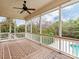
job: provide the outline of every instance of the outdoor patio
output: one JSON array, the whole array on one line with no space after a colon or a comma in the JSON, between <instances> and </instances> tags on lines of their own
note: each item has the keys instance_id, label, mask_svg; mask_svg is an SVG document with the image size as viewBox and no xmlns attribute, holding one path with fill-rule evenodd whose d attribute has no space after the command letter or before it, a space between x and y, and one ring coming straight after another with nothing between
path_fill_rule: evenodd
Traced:
<instances>
[{"instance_id":1,"label":"outdoor patio","mask_svg":"<svg viewBox=\"0 0 79 59\"><path fill-rule=\"evenodd\" d=\"M40 1L34 0L35 1L27 0L28 1L22 0L15 0L11 1L7 0L0 0L0 59L79 59L79 1L77 0L46 0L47 1L39 0ZM30 11L29 12L27 7L29 7L29 10L32 10ZM20 8L21 7L23 8ZM31 8L33 9L30 9Z\"/></svg>"}]
</instances>

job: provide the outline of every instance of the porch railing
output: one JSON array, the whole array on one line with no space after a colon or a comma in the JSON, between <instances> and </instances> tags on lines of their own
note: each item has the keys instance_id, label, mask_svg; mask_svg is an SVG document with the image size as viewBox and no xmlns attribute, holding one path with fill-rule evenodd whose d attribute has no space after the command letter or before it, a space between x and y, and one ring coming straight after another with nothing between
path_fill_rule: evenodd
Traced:
<instances>
[{"instance_id":1,"label":"porch railing","mask_svg":"<svg viewBox=\"0 0 79 59\"><path fill-rule=\"evenodd\" d=\"M47 46L52 47L62 52L63 53L65 53L78 59L79 57L79 40L77 39L65 38L61 37L63 38L57 37L51 37L46 35L42 35L32 34L34 33L30 34L32 33L27 33L26 35L27 37L26 38L33 40L34 40L41 43L42 44L49 45Z\"/></svg>"},{"instance_id":2,"label":"porch railing","mask_svg":"<svg viewBox=\"0 0 79 59\"><path fill-rule=\"evenodd\" d=\"M20 39L25 38L25 33L0 33L0 41L10 40L15 39Z\"/></svg>"}]
</instances>

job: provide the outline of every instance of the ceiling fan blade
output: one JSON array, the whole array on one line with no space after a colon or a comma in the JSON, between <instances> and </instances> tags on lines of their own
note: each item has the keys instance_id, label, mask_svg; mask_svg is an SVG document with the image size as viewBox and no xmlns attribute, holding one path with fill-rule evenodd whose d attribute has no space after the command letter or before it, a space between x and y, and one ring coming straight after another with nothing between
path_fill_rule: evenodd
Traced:
<instances>
[{"instance_id":1,"label":"ceiling fan blade","mask_svg":"<svg viewBox=\"0 0 79 59\"><path fill-rule=\"evenodd\" d=\"M20 13L20 14L24 12L24 11L23 9Z\"/></svg>"},{"instance_id":2,"label":"ceiling fan blade","mask_svg":"<svg viewBox=\"0 0 79 59\"><path fill-rule=\"evenodd\" d=\"M23 8L13 7L15 9L21 9Z\"/></svg>"},{"instance_id":3,"label":"ceiling fan blade","mask_svg":"<svg viewBox=\"0 0 79 59\"><path fill-rule=\"evenodd\" d=\"M30 10L36 11L35 10L37 9L29 8L27 9Z\"/></svg>"},{"instance_id":4,"label":"ceiling fan blade","mask_svg":"<svg viewBox=\"0 0 79 59\"><path fill-rule=\"evenodd\" d=\"M30 15L32 13L27 10L27 11Z\"/></svg>"}]
</instances>

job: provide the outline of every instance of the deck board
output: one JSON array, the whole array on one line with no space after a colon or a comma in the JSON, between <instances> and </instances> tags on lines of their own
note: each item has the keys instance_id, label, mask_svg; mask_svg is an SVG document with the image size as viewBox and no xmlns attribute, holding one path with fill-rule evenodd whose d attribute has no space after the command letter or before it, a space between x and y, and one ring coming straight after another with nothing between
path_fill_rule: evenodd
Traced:
<instances>
[{"instance_id":1,"label":"deck board","mask_svg":"<svg viewBox=\"0 0 79 59\"><path fill-rule=\"evenodd\" d=\"M4 50L3 48L4 52L3 55L4 53L3 59L10 59L9 51L7 47L8 46L4 46Z\"/></svg>"},{"instance_id":2,"label":"deck board","mask_svg":"<svg viewBox=\"0 0 79 59\"><path fill-rule=\"evenodd\" d=\"M3 57L3 47L1 43L0 45L0 59L4 58Z\"/></svg>"},{"instance_id":3,"label":"deck board","mask_svg":"<svg viewBox=\"0 0 79 59\"><path fill-rule=\"evenodd\" d=\"M43 46L33 42L29 40L18 40L14 41L10 41L4 42L0 44L0 59L73 59L71 57L61 54L54 50L50 49L47 48ZM4 53L2 54L3 49L2 48L4 45ZM3 55L4 58L2 58Z\"/></svg>"}]
</instances>

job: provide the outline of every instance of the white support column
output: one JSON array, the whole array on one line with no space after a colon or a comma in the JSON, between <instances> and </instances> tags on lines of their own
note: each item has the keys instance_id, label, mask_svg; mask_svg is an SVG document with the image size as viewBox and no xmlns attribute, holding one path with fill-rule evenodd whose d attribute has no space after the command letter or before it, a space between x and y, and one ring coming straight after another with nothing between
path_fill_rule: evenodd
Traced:
<instances>
[{"instance_id":1,"label":"white support column","mask_svg":"<svg viewBox=\"0 0 79 59\"><path fill-rule=\"evenodd\" d=\"M59 8L59 37L62 37L62 20L61 9L61 5ZM61 50L61 40L59 40L59 50Z\"/></svg>"},{"instance_id":2,"label":"white support column","mask_svg":"<svg viewBox=\"0 0 79 59\"><path fill-rule=\"evenodd\" d=\"M40 17L39 21L40 27L40 34L42 34L42 27L41 16ZM40 35L40 43L42 43L42 35Z\"/></svg>"},{"instance_id":3,"label":"white support column","mask_svg":"<svg viewBox=\"0 0 79 59\"><path fill-rule=\"evenodd\" d=\"M31 29L30 33L32 33L32 19L31 22Z\"/></svg>"},{"instance_id":4,"label":"white support column","mask_svg":"<svg viewBox=\"0 0 79 59\"><path fill-rule=\"evenodd\" d=\"M1 23L0 25L0 41L1 39Z\"/></svg>"},{"instance_id":5,"label":"white support column","mask_svg":"<svg viewBox=\"0 0 79 59\"><path fill-rule=\"evenodd\" d=\"M16 18L14 21L14 39L16 39Z\"/></svg>"},{"instance_id":6,"label":"white support column","mask_svg":"<svg viewBox=\"0 0 79 59\"><path fill-rule=\"evenodd\" d=\"M40 34L42 34L42 28L41 19L41 15L40 17L40 21L39 19L40 27Z\"/></svg>"},{"instance_id":7,"label":"white support column","mask_svg":"<svg viewBox=\"0 0 79 59\"><path fill-rule=\"evenodd\" d=\"M1 32L1 23L0 25L0 34Z\"/></svg>"},{"instance_id":8,"label":"white support column","mask_svg":"<svg viewBox=\"0 0 79 59\"><path fill-rule=\"evenodd\" d=\"M27 21L25 19L25 38L27 38Z\"/></svg>"},{"instance_id":9,"label":"white support column","mask_svg":"<svg viewBox=\"0 0 79 59\"><path fill-rule=\"evenodd\" d=\"M59 8L59 37L62 37L62 20L61 9L61 5Z\"/></svg>"},{"instance_id":10,"label":"white support column","mask_svg":"<svg viewBox=\"0 0 79 59\"><path fill-rule=\"evenodd\" d=\"M11 39L11 18L9 18L9 39Z\"/></svg>"},{"instance_id":11,"label":"white support column","mask_svg":"<svg viewBox=\"0 0 79 59\"><path fill-rule=\"evenodd\" d=\"M31 22L31 33L30 31L31 35L31 40L32 38L32 19Z\"/></svg>"}]
</instances>

